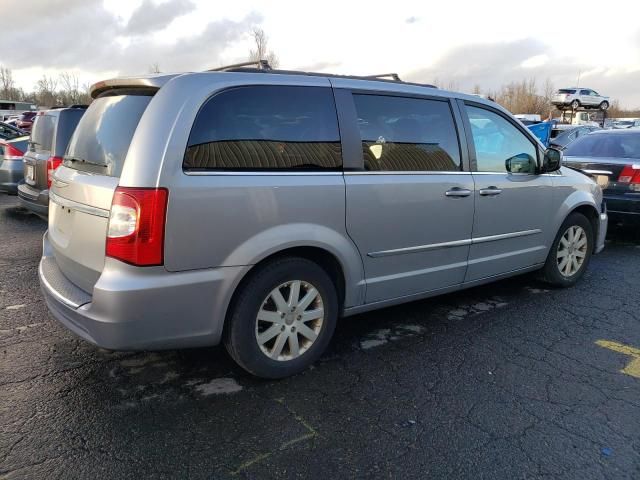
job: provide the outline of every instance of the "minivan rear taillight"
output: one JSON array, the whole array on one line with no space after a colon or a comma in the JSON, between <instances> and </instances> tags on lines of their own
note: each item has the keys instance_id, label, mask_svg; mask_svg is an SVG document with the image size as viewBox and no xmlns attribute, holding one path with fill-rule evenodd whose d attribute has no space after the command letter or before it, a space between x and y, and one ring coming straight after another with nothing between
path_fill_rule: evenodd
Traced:
<instances>
[{"instance_id":1,"label":"minivan rear taillight","mask_svg":"<svg viewBox=\"0 0 640 480\"><path fill-rule=\"evenodd\" d=\"M60 166L63 160L63 157L51 156L47 161L47 185L50 189L55 170Z\"/></svg>"},{"instance_id":2,"label":"minivan rear taillight","mask_svg":"<svg viewBox=\"0 0 640 480\"><path fill-rule=\"evenodd\" d=\"M4 149L4 158L7 160L21 160L23 157L23 152L11 144L7 143L3 143Z\"/></svg>"},{"instance_id":3,"label":"minivan rear taillight","mask_svg":"<svg viewBox=\"0 0 640 480\"><path fill-rule=\"evenodd\" d=\"M163 264L164 236L168 190L164 188L145 188L117 187L113 199L110 214L106 242L106 255L136 266L150 266Z\"/></svg>"}]
</instances>

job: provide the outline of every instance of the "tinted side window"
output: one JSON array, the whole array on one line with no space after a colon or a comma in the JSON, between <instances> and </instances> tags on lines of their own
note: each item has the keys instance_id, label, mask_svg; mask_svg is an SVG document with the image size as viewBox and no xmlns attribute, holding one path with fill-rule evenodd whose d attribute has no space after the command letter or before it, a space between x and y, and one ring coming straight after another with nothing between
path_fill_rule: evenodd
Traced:
<instances>
[{"instance_id":1,"label":"tinted side window","mask_svg":"<svg viewBox=\"0 0 640 480\"><path fill-rule=\"evenodd\" d=\"M331 89L326 87L271 86L246 86L224 91L210 98L201 109L196 118L189 139L183 165L184 169L225 170L279 170L283 169L326 170L337 170L342 168L341 149L336 110Z\"/></svg>"},{"instance_id":2,"label":"tinted side window","mask_svg":"<svg viewBox=\"0 0 640 480\"><path fill-rule=\"evenodd\" d=\"M431 100L377 95L364 95L354 94L354 99L362 142L365 169L375 171L460 171L460 152L456 129L448 101Z\"/></svg>"},{"instance_id":3,"label":"tinted side window","mask_svg":"<svg viewBox=\"0 0 640 480\"><path fill-rule=\"evenodd\" d=\"M494 172L507 172L505 160L513 157L530 158L530 168L512 173L535 173L536 167L537 151L533 142L523 133L501 115L482 108L467 106L466 110L469 118L476 152L477 166L477 171Z\"/></svg>"}]
</instances>

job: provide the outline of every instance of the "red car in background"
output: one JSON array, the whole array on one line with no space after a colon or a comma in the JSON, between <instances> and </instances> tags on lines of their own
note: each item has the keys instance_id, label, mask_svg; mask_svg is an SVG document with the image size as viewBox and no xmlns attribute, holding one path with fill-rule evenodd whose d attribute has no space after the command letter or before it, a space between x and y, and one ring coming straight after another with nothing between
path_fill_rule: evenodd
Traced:
<instances>
[{"instance_id":1,"label":"red car in background","mask_svg":"<svg viewBox=\"0 0 640 480\"><path fill-rule=\"evenodd\" d=\"M30 132L33 124L34 119L37 113L38 112L32 111L26 111L21 114L16 123L17 127L27 132Z\"/></svg>"}]
</instances>

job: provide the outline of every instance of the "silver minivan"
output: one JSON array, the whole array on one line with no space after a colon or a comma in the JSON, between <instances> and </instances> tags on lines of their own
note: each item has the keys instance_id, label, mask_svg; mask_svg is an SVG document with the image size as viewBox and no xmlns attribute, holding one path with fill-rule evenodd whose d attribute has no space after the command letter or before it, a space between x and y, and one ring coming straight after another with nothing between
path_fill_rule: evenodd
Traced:
<instances>
[{"instance_id":1,"label":"silver minivan","mask_svg":"<svg viewBox=\"0 0 640 480\"><path fill-rule=\"evenodd\" d=\"M74 132L61 167L56 169L50 194L49 227L44 237L39 276L47 304L56 318L79 336L106 349L163 349L224 344L233 358L246 370L261 377L278 378L299 372L316 360L328 345L338 318L461 289L535 270L554 286L571 286L584 274L592 254L602 250L608 222L600 188L584 174L561 166L561 152L544 146L502 107L482 98L387 79L242 69L115 79L92 86L93 101Z\"/></svg>"}]
</instances>

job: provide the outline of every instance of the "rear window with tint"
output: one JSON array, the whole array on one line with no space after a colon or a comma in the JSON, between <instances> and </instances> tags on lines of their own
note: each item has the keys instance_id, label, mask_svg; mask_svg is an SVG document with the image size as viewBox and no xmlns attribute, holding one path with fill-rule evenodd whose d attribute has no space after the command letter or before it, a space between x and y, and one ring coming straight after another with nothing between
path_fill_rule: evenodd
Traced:
<instances>
[{"instance_id":1,"label":"rear window with tint","mask_svg":"<svg viewBox=\"0 0 640 480\"><path fill-rule=\"evenodd\" d=\"M560 89L558 92L558 93L563 94L574 94L576 90L574 89Z\"/></svg>"},{"instance_id":2,"label":"rear window with tint","mask_svg":"<svg viewBox=\"0 0 640 480\"><path fill-rule=\"evenodd\" d=\"M80 121L70 141L64 160L64 165L82 171L111 176L120 176L130 143L142 115L152 98L152 95L137 95L113 95L100 97L93 101Z\"/></svg>"},{"instance_id":3,"label":"rear window with tint","mask_svg":"<svg viewBox=\"0 0 640 480\"><path fill-rule=\"evenodd\" d=\"M596 157L627 158L640 159L640 133L636 134L596 134L586 135L579 138L568 147L564 152L565 156Z\"/></svg>"},{"instance_id":4,"label":"rear window with tint","mask_svg":"<svg viewBox=\"0 0 640 480\"><path fill-rule=\"evenodd\" d=\"M335 106L331 89L326 87L280 86L245 86L224 91L210 98L200 110L193 125L183 163L184 170L339 170L342 165L340 140Z\"/></svg>"},{"instance_id":5,"label":"rear window with tint","mask_svg":"<svg viewBox=\"0 0 640 480\"><path fill-rule=\"evenodd\" d=\"M50 115L40 115L36 116L31 135L31 150L38 152L50 152L52 147L53 140L55 132L57 117Z\"/></svg>"}]
</instances>

